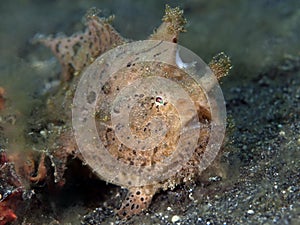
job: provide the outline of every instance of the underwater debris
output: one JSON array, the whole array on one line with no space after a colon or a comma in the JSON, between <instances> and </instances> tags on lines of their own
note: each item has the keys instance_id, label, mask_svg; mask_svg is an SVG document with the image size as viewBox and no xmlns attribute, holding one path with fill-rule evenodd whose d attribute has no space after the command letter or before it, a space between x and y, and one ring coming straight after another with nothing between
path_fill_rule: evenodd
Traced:
<instances>
[{"instance_id":1,"label":"underwater debris","mask_svg":"<svg viewBox=\"0 0 300 225\"><path fill-rule=\"evenodd\" d=\"M5 107L5 96L4 98L5 93L5 89L2 87L0 87L0 111L4 109Z\"/></svg>"},{"instance_id":2,"label":"underwater debris","mask_svg":"<svg viewBox=\"0 0 300 225\"><path fill-rule=\"evenodd\" d=\"M17 218L15 211L17 208L19 203L22 199L22 194L25 189L22 184L21 179L17 174L15 170L13 162L9 162L5 152L1 150L0 155L0 225L4 225L11 222L15 221Z\"/></svg>"},{"instance_id":3,"label":"underwater debris","mask_svg":"<svg viewBox=\"0 0 300 225\"><path fill-rule=\"evenodd\" d=\"M41 181L45 180L45 179L47 175L47 170L45 164L45 155L44 152L41 156L37 170L37 175L33 177L31 175L30 180L31 182L35 182L37 183Z\"/></svg>"},{"instance_id":4,"label":"underwater debris","mask_svg":"<svg viewBox=\"0 0 300 225\"><path fill-rule=\"evenodd\" d=\"M16 214L8 207L10 206L7 206L6 202L0 202L0 225L4 225L11 222L15 221L17 218Z\"/></svg>"}]
</instances>

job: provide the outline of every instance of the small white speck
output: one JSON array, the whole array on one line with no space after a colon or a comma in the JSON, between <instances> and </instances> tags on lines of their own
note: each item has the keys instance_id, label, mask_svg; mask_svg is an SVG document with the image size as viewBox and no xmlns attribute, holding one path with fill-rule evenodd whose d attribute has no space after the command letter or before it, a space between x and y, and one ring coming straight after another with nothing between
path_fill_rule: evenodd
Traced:
<instances>
[{"instance_id":1,"label":"small white speck","mask_svg":"<svg viewBox=\"0 0 300 225\"><path fill-rule=\"evenodd\" d=\"M246 212L249 214L253 215L254 214L254 210L250 209Z\"/></svg>"},{"instance_id":2,"label":"small white speck","mask_svg":"<svg viewBox=\"0 0 300 225\"><path fill-rule=\"evenodd\" d=\"M47 132L44 130L40 131L40 133L45 139L47 135Z\"/></svg>"},{"instance_id":3,"label":"small white speck","mask_svg":"<svg viewBox=\"0 0 300 225\"><path fill-rule=\"evenodd\" d=\"M285 136L285 132L284 131L280 131L279 134L281 136Z\"/></svg>"},{"instance_id":4,"label":"small white speck","mask_svg":"<svg viewBox=\"0 0 300 225\"><path fill-rule=\"evenodd\" d=\"M287 189L290 193L294 192L293 189L293 187L291 186Z\"/></svg>"},{"instance_id":5,"label":"small white speck","mask_svg":"<svg viewBox=\"0 0 300 225\"><path fill-rule=\"evenodd\" d=\"M171 207L167 207L167 210L170 211L173 209Z\"/></svg>"},{"instance_id":6,"label":"small white speck","mask_svg":"<svg viewBox=\"0 0 300 225\"><path fill-rule=\"evenodd\" d=\"M189 200L190 198L193 202L195 200L193 196L192 197L192 193L189 194Z\"/></svg>"},{"instance_id":7,"label":"small white speck","mask_svg":"<svg viewBox=\"0 0 300 225\"><path fill-rule=\"evenodd\" d=\"M175 223L181 219L178 215L174 215L171 219L172 223Z\"/></svg>"}]
</instances>

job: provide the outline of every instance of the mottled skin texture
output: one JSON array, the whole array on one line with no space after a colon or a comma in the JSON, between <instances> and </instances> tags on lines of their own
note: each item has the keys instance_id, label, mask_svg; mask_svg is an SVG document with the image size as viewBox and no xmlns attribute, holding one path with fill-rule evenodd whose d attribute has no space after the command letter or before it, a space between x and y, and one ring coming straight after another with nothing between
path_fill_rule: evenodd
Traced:
<instances>
[{"instance_id":1,"label":"mottled skin texture","mask_svg":"<svg viewBox=\"0 0 300 225\"><path fill-rule=\"evenodd\" d=\"M181 85L189 94L196 106L199 121L201 121L202 127L199 135L198 146L192 157L183 167L178 173L166 180L155 184L142 187L126 187L130 190L118 213L122 217L129 217L139 212L148 206L154 194L161 189L173 188L178 184L191 181L200 173L200 168L198 168L199 161L207 143L210 129L209 128L210 114L207 100L203 92L196 83L183 73L173 67L158 63L145 64L141 65L137 65L127 72L134 77L139 75L136 74L146 73L147 70L156 75L161 74L161 76L175 81ZM168 126L168 131L165 135L165 139L151 151L137 151L124 147L120 150L115 140L109 148L112 154L123 162L131 165L140 166L149 166L161 161L162 158L170 156L176 147L181 128L180 124L181 122L178 114L174 106L167 102L162 105L155 105L155 99L145 99L141 103L136 105L143 105L137 110L132 109L132 129L133 133L138 133L143 140L144 136L149 136L147 123L151 121L157 116L163 119ZM141 201L139 195L143 195L143 201ZM106 132L103 126L101 131ZM109 142L110 140L103 140Z\"/></svg>"},{"instance_id":2,"label":"mottled skin texture","mask_svg":"<svg viewBox=\"0 0 300 225\"><path fill-rule=\"evenodd\" d=\"M51 49L59 61L62 69L61 76L62 82L60 87L56 93L48 98L46 112L48 125L47 149L47 153L55 170L55 182L62 184L64 183L63 177L67 160L69 155L82 159L77 147L72 131L71 116L71 109L73 97L79 79L82 71L88 66L99 56L106 51L118 45L125 43L127 40L121 37L105 19L97 17L94 9L86 15L86 30L81 33L77 33L69 37L62 36L52 37L37 36L36 41L42 43ZM128 194L117 213L121 218L128 218L146 209L149 205L154 194L161 189L173 188L179 183L191 181L194 177L199 175L198 161L201 160L201 155L206 145L209 132L210 111L203 91L195 84L188 80L182 80L183 86L190 90L191 97L196 103L199 120L207 124L201 131L199 142L193 156L176 175L163 182L141 187L125 186L129 190ZM131 149L125 148L120 151L120 145L116 142L114 137L108 124L103 123L103 115L99 114L98 117L99 122L98 127L100 138L110 147L110 151L112 155L119 158L121 162L138 165L148 165L160 160L161 156L167 156L172 153L175 144L178 137L174 135L179 128L176 124L176 113L172 107L168 104L156 107L154 103L155 99L144 99L144 111L149 113L147 117L143 117L142 114L137 114L141 110L136 110L135 120L131 124L135 133L141 137L149 135L144 129L143 121L150 120L152 116L159 114L166 116L171 114L174 115L173 122L173 127L167 135L170 137L168 143L164 146L160 146L151 157L145 153L135 153ZM179 38L179 33L185 31L184 26L186 21L183 17L183 11L178 8L171 8L167 5L162 25L148 39L161 40L177 43ZM133 78L137 70L145 70L146 66L154 73L158 74L163 72L168 79L173 76L184 77L182 74L175 75L176 72L174 68L156 65L136 65L126 72ZM216 73L218 79L227 74L230 67L230 60L224 55L218 55L210 64L211 69ZM33 182L45 179L46 173L44 163L44 156L42 156L40 162L37 176L29 178Z\"/></svg>"},{"instance_id":3,"label":"mottled skin texture","mask_svg":"<svg viewBox=\"0 0 300 225\"><path fill-rule=\"evenodd\" d=\"M66 81L70 81L73 76L81 72L84 68L90 64L100 55L110 49L118 45L125 43L125 39L122 38L109 23L109 20L97 17L97 10L93 9L87 12L86 19L86 28L85 32L73 34L72 36L68 37L61 35L54 37L50 36L45 38L43 35L37 35L34 41L42 43L46 46L50 48L60 62L62 71L61 70L61 75L62 79Z\"/></svg>"}]
</instances>

